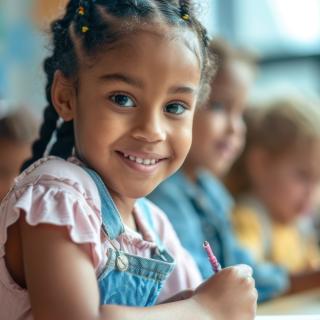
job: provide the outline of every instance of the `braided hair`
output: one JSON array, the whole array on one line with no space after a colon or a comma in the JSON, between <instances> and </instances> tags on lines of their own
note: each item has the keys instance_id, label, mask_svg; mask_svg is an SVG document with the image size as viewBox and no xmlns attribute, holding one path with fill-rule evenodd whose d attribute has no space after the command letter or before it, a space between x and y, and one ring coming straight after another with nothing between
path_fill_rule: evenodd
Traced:
<instances>
[{"instance_id":1,"label":"braided hair","mask_svg":"<svg viewBox=\"0 0 320 320\"><path fill-rule=\"evenodd\" d=\"M76 77L78 66L78 60L75 44L77 40L81 45L81 50L88 55L94 55L103 46L116 42L125 32L125 28L134 28L141 22L151 23L158 22L173 26L190 29L197 37L201 50L202 75L201 82L202 89L208 87L210 72L208 54L208 38L205 30L191 10L190 1L185 0L80 0L70 0L67 5L65 13L63 17L54 21L51 25L52 41L53 46L52 55L47 58L44 63L44 69L47 78L46 91L46 97L48 104L44 111L44 120L40 131L39 138L33 145L32 149L33 153L32 158L25 162L22 168L23 170L44 155L55 132L56 140L49 153L66 159L71 155L74 143L73 121L64 122L58 127L59 117L53 105L51 91L55 73L58 69L67 77Z\"/></svg>"}]
</instances>

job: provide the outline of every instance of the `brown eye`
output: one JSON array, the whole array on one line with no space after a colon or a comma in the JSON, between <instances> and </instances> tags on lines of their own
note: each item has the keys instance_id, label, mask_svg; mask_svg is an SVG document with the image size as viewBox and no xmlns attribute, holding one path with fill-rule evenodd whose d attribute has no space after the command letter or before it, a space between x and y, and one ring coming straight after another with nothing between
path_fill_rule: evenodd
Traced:
<instances>
[{"instance_id":1,"label":"brown eye","mask_svg":"<svg viewBox=\"0 0 320 320\"><path fill-rule=\"evenodd\" d=\"M110 100L119 106L123 108L131 108L136 106L134 100L128 96L123 94L115 94L117 95L112 95L110 98Z\"/></svg>"},{"instance_id":2,"label":"brown eye","mask_svg":"<svg viewBox=\"0 0 320 320\"><path fill-rule=\"evenodd\" d=\"M225 106L224 103L216 101L215 102L211 102L208 106L208 109L212 111L219 112L219 111L223 111L225 110Z\"/></svg>"},{"instance_id":3,"label":"brown eye","mask_svg":"<svg viewBox=\"0 0 320 320\"><path fill-rule=\"evenodd\" d=\"M165 110L168 114L169 113L176 115L180 115L184 113L187 109L183 104L177 103L172 103L165 106Z\"/></svg>"}]
</instances>

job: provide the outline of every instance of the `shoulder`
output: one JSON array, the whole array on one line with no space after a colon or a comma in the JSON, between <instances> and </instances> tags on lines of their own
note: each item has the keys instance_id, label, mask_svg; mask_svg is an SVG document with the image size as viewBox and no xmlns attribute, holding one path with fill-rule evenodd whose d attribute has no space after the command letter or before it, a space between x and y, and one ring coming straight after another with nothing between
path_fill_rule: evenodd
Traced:
<instances>
[{"instance_id":1,"label":"shoulder","mask_svg":"<svg viewBox=\"0 0 320 320\"><path fill-rule=\"evenodd\" d=\"M161 195L161 194L171 196L175 194L172 192L179 192L179 190L181 190L178 177L178 173L170 177L165 180L160 184L158 186L151 194L152 195L157 195L157 194Z\"/></svg>"},{"instance_id":2,"label":"shoulder","mask_svg":"<svg viewBox=\"0 0 320 320\"><path fill-rule=\"evenodd\" d=\"M53 220L72 220L74 215L80 216L93 217L97 226L100 224L100 212L101 202L98 190L94 182L89 175L78 164L55 157L50 156L37 161L25 170L21 175L16 178L15 183L11 190L1 202L2 220L5 216L10 217L10 212L16 212L11 214L11 220L18 219L21 210L25 212L29 221L38 219L44 217Z\"/></svg>"},{"instance_id":3,"label":"shoulder","mask_svg":"<svg viewBox=\"0 0 320 320\"><path fill-rule=\"evenodd\" d=\"M20 176L15 181L21 184L25 181L31 181L39 178L44 175L48 175L58 179L70 179L81 182L79 181L87 182L89 177L86 173L80 166L80 165L70 160L65 160L61 158L53 156L49 156L40 159L24 170Z\"/></svg>"},{"instance_id":4,"label":"shoulder","mask_svg":"<svg viewBox=\"0 0 320 320\"><path fill-rule=\"evenodd\" d=\"M24 214L27 224L34 226L41 224L47 224L62 227L67 227L71 241L78 244L83 243L92 245L91 254L95 267L98 268L103 258L101 254L100 231L101 227L101 216L100 212L101 202L97 188L89 175L78 164L55 157L48 157L39 160L29 167L17 178L14 186L2 202L0 208L1 213L0 218L0 250L6 239L6 229L17 220L21 214Z\"/></svg>"},{"instance_id":5,"label":"shoulder","mask_svg":"<svg viewBox=\"0 0 320 320\"><path fill-rule=\"evenodd\" d=\"M79 192L84 195L97 199L99 198L95 184L87 172L74 160L66 160L56 157L51 156L40 159L26 169L21 175L16 178L14 189L21 189L30 184L35 185L39 184L55 186L61 189L65 188Z\"/></svg>"}]
</instances>

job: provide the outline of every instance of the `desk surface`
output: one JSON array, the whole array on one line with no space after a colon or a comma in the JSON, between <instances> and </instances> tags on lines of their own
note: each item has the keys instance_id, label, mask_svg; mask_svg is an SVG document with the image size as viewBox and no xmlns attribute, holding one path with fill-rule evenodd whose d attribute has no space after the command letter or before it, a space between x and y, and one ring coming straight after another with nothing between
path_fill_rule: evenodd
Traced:
<instances>
[{"instance_id":1,"label":"desk surface","mask_svg":"<svg viewBox=\"0 0 320 320\"><path fill-rule=\"evenodd\" d=\"M279 298L269 302L259 305L257 313L259 315L294 315L320 315L320 289L316 290L310 291L303 293L293 295Z\"/></svg>"}]
</instances>

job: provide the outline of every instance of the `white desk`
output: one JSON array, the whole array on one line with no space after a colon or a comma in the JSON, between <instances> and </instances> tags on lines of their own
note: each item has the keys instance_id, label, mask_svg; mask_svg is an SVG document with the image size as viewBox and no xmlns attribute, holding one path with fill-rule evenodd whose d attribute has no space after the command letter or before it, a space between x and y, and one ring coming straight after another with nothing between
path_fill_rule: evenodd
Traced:
<instances>
[{"instance_id":1,"label":"white desk","mask_svg":"<svg viewBox=\"0 0 320 320\"><path fill-rule=\"evenodd\" d=\"M315 290L302 293L293 295L279 298L265 303L258 306L257 314L260 315L319 315L318 319L320 320L320 289Z\"/></svg>"},{"instance_id":2,"label":"white desk","mask_svg":"<svg viewBox=\"0 0 320 320\"><path fill-rule=\"evenodd\" d=\"M297 316L291 315L285 315L281 316L281 315L279 316L258 316L254 319L259 320L320 320L320 315L303 315Z\"/></svg>"}]
</instances>

